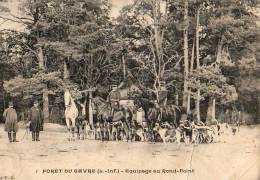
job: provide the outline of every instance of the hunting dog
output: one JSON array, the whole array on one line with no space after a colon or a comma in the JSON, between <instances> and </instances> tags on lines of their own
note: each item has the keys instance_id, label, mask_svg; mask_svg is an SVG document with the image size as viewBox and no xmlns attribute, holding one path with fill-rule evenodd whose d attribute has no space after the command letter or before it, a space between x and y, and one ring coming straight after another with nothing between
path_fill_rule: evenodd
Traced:
<instances>
[{"instance_id":1,"label":"hunting dog","mask_svg":"<svg viewBox=\"0 0 260 180\"><path fill-rule=\"evenodd\" d=\"M86 135L86 139L94 139L95 137L95 130L91 128L91 124L90 126L89 122L86 122L85 131Z\"/></svg>"},{"instance_id":2,"label":"hunting dog","mask_svg":"<svg viewBox=\"0 0 260 180\"><path fill-rule=\"evenodd\" d=\"M131 125L131 141L137 137L137 139L138 139L143 142L144 141L146 141L146 138L143 126L142 127L139 123L138 124L136 120L134 120Z\"/></svg>"},{"instance_id":3,"label":"hunting dog","mask_svg":"<svg viewBox=\"0 0 260 180\"><path fill-rule=\"evenodd\" d=\"M171 125L168 123L166 122L160 125L158 124L160 123L156 123L154 128L153 130L157 132L158 132L158 133L160 136L163 142L163 143L167 143L175 134L175 133L173 130L171 133L170 129L172 129Z\"/></svg>"},{"instance_id":4,"label":"hunting dog","mask_svg":"<svg viewBox=\"0 0 260 180\"><path fill-rule=\"evenodd\" d=\"M199 133L200 135L198 128L197 130L194 126L192 129L192 141L190 141L196 145L200 144L199 143Z\"/></svg>"},{"instance_id":5,"label":"hunting dog","mask_svg":"<svg viewBox=\"0 0 260 180\"><path fill-rule=\"evenodd\" d=\"M101 126L99 122L97 122L95 126L95 139L97 140L101 140L102 138Z\"/></svg>"},{"instance_id":6,"label":"hunting dog","mask_svg":"<svg viewBox=\"0 0 260 180\"><path fill-rule=\"evenodd\" d=\"M78 117L76 120L76 126L77 138L80 139L84 140L86 137L86 130L85 130L87 122L83 117Z\"/></svg>"},{"instance_id":7,"label":"hunting dog","mask_svg":"<svg viewBox=\"0 0 260 180\"><path fill-rule=\"evenodd\" d=\"M181 142L181 139L182 135L181 130L179 126L175 131L175 141L179 146Z\"/></svg>"},{"instance_id":8,"label":"hunting dog","mask_svg":"<svg viewBox=\"0 0 260 180\"><path fill-rule=\"evenodd\" d=\"M114 141L114 140L118 141L118 137L120 136L118 136L120 132L120 128L121 124L120 122L114 122L110 123L110 129L112 130L109 131L110 133L109 137L110 135L110 140Z\"/></svg>"}]
</instances>

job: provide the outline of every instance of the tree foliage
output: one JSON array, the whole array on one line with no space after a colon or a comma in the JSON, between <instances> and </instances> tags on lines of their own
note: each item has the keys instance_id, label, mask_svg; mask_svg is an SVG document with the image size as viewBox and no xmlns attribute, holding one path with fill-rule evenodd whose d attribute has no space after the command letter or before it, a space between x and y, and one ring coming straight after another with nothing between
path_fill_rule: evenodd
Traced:
<instances>
[{"instance_id":1,"label":"tree foliage","mask_svg":"<svg viewBox=\"0 0 260 180\"><path fill-rule=\"evenodd\" d=\"M108 0L26 0L20 5L25 17L13 17L15 21L23 23L26 28L25 32L6 31L0 35L0 61L5 77L3 77L5 90L12 96L22 96L26 99L32 99L41 95L45 90L50 95L60 96L64 87L70 88L74 96L80 98L80 90L91 88L96 88L106 94L111 90L111 85L120 83L130 76L138 83L144 94L158 99L159 92L168 90L168 97L178 94L183 99L183 84L187 81L193 95L200 88L203 100L207 102L209 98L216 98L218 103L240 100L244 93L254 94L258 89L252 87L250 92L241 86L246 83L243 80L249 77L258 81L258 76L259 50L259 25L257 25L257 15L253 12L259 3L255 0L187 0L188 5L186 8L183 0L145 0L135 1L122 9L118 18L112 19L109 14L111 9L111 5ZM188 66L184 62L184 31L187 31L188 40L187 44L189 76L185 78L184 69ZM199 58L196 63L194 52L197 47ZM67 80L65 76L66 66L70 74ZM198 34L199 46L194 42ZM195 95L192 100L194 105ZM197 20L199 15L199 25Z\"/></svg>"}]
</instances>

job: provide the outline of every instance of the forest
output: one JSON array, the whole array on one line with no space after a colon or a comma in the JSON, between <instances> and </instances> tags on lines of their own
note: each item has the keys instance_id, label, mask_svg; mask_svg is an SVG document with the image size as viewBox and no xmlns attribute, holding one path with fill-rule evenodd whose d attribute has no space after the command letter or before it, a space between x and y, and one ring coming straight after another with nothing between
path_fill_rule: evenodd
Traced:
<instances>
[{"instance_id":1,"label":"forest","mask_svg":"<svg viewBox=\"0 0 260 180\"><path fill-rule=\"evenodd\" d=\"M35 99L39 100L43 109L45 122L53 122L53 109L63 110L64 106L63 98L64 88L69 88L75 99L89 98L89 91L95 89L95 93L106 98L114 86L118 86L123 82L128 85L132 83L137 85L142 90L138 97L145 97L160 104L175 104L188 112L192 112L198 119L208 123L213 119L224 119L232 116L233 112L241 112L244 123L251 124L260 123L260 23L259 16L260 8L258 0L135 0L122 8L118 17L111 17L111 2L106 0L25 0L20 2L19 9L21 15L13 15L4 4L7 0L0 0L0 20L18 23L24 27L24 31L19 31L7 29L2 25L0 33L0 115L8 105L8 101L13 100L19 113L23 113L30 107Z\"/></svg>"}]
</instances>

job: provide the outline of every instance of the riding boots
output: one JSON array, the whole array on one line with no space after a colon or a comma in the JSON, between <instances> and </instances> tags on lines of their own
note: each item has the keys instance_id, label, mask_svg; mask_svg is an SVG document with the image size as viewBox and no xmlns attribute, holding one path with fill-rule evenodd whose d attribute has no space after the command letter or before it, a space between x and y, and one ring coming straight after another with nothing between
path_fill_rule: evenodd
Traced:
<instances>
[{"instance_id":1,"label":"riding boots","mask_svg":"<svg viewBox=\"0 0 260 180\"><path fill-rule=\"evenodd\" d=\"M13 132L13 142L18 142L16 139L16 132Z\"/></svg>"},{"instance_id":2,"label":"riding boots","mask_svg":"<svg viewBox=\"0 0 260 180\"><path fill-rule=\"evenodd\" d=\"M35 141L36 139L36 133L34 132L32 132L32 141Z\"/></svg>"},{"instance_id":3,"label":"riding boots","mask_svg":"<svg viewBox=\"0 0 260 180\"><path fill-rule=\"evenodd\" d=\"M40 141L39 138L39 132L36 132L36 141Z\"/></svg>"},{"instance_id":4,"label":"riding boots","mask_svg":"<svg viewBox=\"0 0 260 180\"><path fill-rule=\"evenodd\" d=\"M8 133L9 142L12 142L12 134L13 133L9 132Z\"/></svg>"}]
</instances>

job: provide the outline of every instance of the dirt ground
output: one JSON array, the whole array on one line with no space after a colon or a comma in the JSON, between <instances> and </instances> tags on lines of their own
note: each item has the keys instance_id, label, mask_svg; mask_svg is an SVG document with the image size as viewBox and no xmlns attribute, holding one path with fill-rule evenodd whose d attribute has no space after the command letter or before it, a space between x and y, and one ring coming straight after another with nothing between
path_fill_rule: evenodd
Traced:
<instances>
[{"instance_id":1,"label":"dirt ground","mask_svg":"<svg viewBox=\"0 0 260 180\"><path fill-rule=\"evenodd\" d=\"M77 140L73 142L68 142L66 138L68 135L63 132L41 132L41 142L32 142L30 134L23 139L26 130L20 129L18 136L19 143L8 143L7 135L3 130L3 126L0 126L0 179L6 178L20 180L78 180L141 180L260 180L260 126L241 127L239 133L234 136L227 137L225 142L206 144L201 144L197 146L180 144L180 146L173 144L134 142L130 143L122 142L104 142L89 140Z\"/></svg>"}]
</instances>

